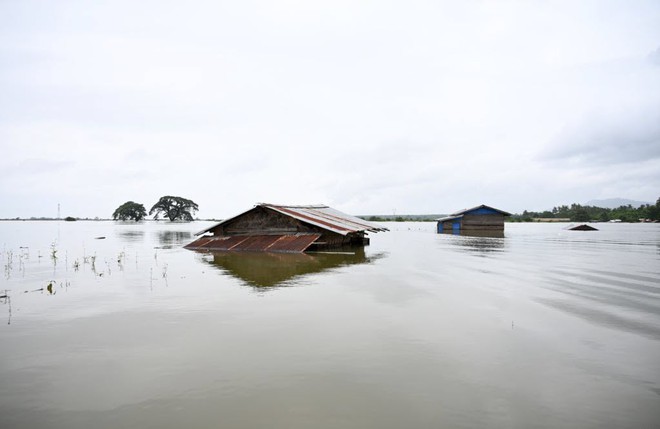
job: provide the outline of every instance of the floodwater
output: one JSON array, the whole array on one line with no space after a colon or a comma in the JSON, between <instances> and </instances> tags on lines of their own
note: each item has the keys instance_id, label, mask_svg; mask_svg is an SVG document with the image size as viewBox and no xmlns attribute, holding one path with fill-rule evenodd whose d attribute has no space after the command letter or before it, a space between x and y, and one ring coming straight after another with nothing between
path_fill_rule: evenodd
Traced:
<instances>
[{"instance_id":1,"label":"floodwater","mask_svg":"<svg viewBox=\"0 0 660 429\"><path fill-rule=\"evenodd\" d=\"M17 222L0 222L0 246L3 271L0 287L0 428L15 428L397 428L475 427L506 428L645 428L660 427L660 224L598 224L595 232L565 231L566 224L507 224L504 237L473 237L434 234L434 223L387 223L393 231L371 235L372 245L355 253L284 255L252 254L202 254L181 248L210 223Z\"/></svg>"}]
</instances>

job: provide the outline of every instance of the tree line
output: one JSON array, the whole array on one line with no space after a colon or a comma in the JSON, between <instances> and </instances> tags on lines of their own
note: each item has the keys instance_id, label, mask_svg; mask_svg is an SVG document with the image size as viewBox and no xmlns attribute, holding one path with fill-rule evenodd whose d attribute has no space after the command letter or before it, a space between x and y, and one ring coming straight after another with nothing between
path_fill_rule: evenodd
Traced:
<instances>
[{"instance_id":1,"label":"tree line","mask_svg":"<svg viewBox=\"0 0 660 429\"><path fill-rule=\"evenodd\" d=\"M150 209L148 215L153 215L155 220L158 220L161 215L172 221L178 220L189 221L195 220L193 216L198 210L198 205L192 200L176 196L163 196ZM138 222L148 216L143 204L138 203L131 201L127 201L116 209L112 216L114 220L126 221L131 220Z\"/></svg>"},{"instance_id":2,"label":"tree line","mask_svg":"<svg viewBox=\"0 0 660 429\"><path fill-rule=\"evenodd\" d=\"M513 214L509 220L516 222L531 222L537 219L569 219L574 222L621 220L623 222L660 221L660 197L654 205L648 204L637 207L627 205L612 209L578 204L574 203L569 206L565 205L555 207L551 210L540 212L529 211L525 210L522 214ZM162 215L172 221L178 220L189 221L195 220L193 216L198 210L198 205L192 200L176 196L162 196L151 208L148 213L143 204L129 201L119 206L114 212L112 216L114 220L126 221L130 220L139 221L153 215L156 220ZM422 220L421 217L408 217L398 216L393 219L376 216L364 217L371 221L381 221L385 220L404 221ZM428 220L425 216L423 220Z\"/></svg>"},{"instance_id":3,"label":"tree line","mask_svg":"<svg viewBox=\"0 0 660 429\"><path fill-rule=\"evenodd\" d=\"M574 222L579 222L596 221L605 222L613 220L619 220L623 222L660 221L660 197L654 205L646 204L636 208L631 205L621 206L613 209L577 204L565 205L554 207L551 211L535 212L526 210L521 214L516 214L511 216L511 221L530 222L536 219L569 219Z\"/></svg>"}]
</instances>

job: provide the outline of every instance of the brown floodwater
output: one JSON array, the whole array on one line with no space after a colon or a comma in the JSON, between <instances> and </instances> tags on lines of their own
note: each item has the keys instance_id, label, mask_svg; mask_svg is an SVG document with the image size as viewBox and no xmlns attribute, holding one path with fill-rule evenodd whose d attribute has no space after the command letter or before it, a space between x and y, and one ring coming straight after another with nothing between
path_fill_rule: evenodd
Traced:
<instances>
[{"instance_id":1,"label":"brown floodwater","mask_svg":"<svg viewBox=\"0 0 660 429\"><path fill-rule=\"evenodd\" d=\"M434 223L386 223L391 232L371 234L371 246L356 251L327 254L227 254L199 253L181 248L210 223L18 222L0 222L0 415L0 428L390 428L479 427L502 428L641 428L660 426L660 224L596 224L600 231L566 231L567 224L507 224L503 237L437 235Z\"/></svg>"}]
</instances>

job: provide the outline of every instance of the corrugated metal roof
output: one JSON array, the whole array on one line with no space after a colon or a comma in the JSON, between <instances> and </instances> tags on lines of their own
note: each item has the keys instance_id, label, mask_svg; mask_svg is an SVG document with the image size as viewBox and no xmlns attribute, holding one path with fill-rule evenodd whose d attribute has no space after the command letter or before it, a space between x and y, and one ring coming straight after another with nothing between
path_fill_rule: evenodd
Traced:
<instances>
[{"instance_id":1,"label":"corrugated metal roof","mask_svg":"<svg viewBox=\"0 0 660 429\"><path fill-rule=\"evenodd\" d=\"M319 227L342 235L346 235L350 233L363 232L367 231L372 232L388 231L388 229L377 224L366 221L357 217L340 212L325 205L280 205L263 203L259 203L254 207L261 207L273 210L299 220ZM226 223L254 209L252 209L227 219L196 234L197 235L205 233L218 226Z\"/></svg>"},{"instance_id":2,"label":"corrugated metal roof","mask_svg":"<svg viewBox=\"0 0 660 429\"><path fill-rule=\"evenodd\" d=\"M270 252L296 253L304 251L315 241L322 235L319 234L293 234L289 235L253 235L206 237L202 237L185 246L185 248L192 249L227 251Z\"/></svg>"},{"instance_id":3,"label":"corrugated metal roof","mask_svg":"<svg viewBox=\"0 0 660 429\"><path fill-rule=\"evenodd\" d=\"M289 206L268 204L259 204L260 206L269 208L297 219L343 235L350 233L365 231L375 232L384 231L388 229L376 224L371 223L357 217L343 213L324 205Z\"/></svg>"}]
</instances>

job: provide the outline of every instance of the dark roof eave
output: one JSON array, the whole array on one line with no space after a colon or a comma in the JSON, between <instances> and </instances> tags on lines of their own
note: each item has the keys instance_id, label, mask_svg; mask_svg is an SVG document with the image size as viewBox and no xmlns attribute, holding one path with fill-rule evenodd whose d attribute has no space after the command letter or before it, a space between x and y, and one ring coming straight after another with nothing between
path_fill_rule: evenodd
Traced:
<instances>
[{"instance_id":1,"label":"dark roof eave","mask_svg":"<svg viewBox=\"0 0 660 429\"><path fill-rule=\"evenodd\" d=\"M435 219L436 222L443 222L453 220L460 219L464 216L463 215L460 215L456 216L448 216L441 218Z\"/></svg>"},{"instance_id":2,"label":"dark roof eave","mask_svg":"<svg viewBox=\"0 0 660 429\"><path fill-rule=\"evenodd\" d=\"M478 210L478 209L485 208L490 209L499 213L505 216L511 216L511 214L502 210L483 204L481 205L470 208L461 210L451 214L450 216L457 216L462 215L471 211Z\"/></svg>"}]
</instances>

